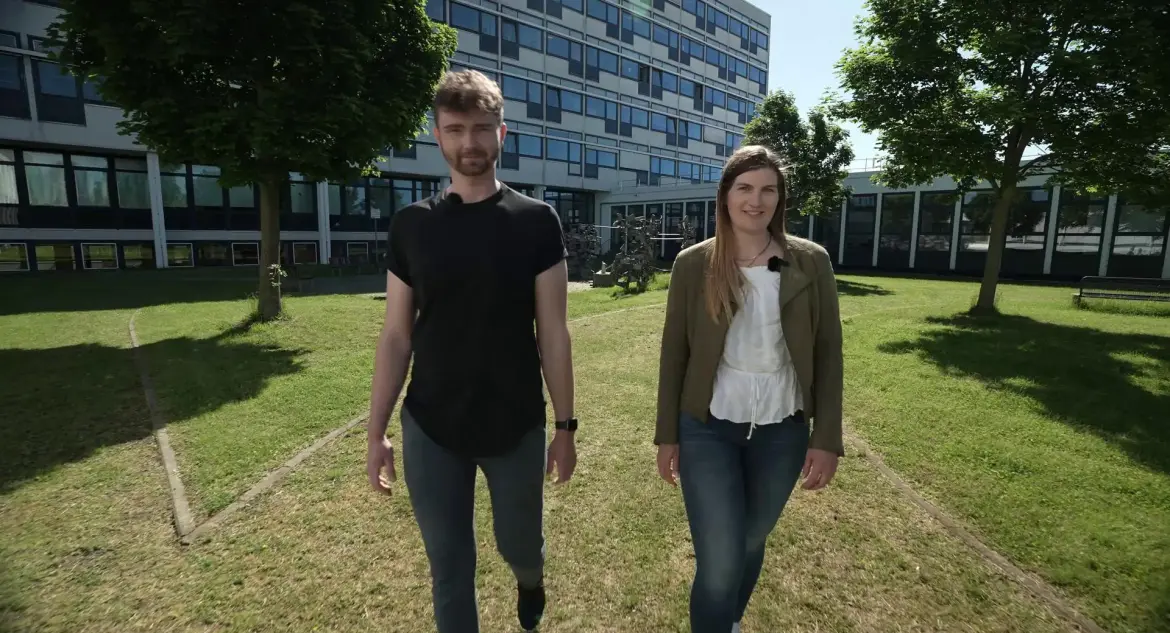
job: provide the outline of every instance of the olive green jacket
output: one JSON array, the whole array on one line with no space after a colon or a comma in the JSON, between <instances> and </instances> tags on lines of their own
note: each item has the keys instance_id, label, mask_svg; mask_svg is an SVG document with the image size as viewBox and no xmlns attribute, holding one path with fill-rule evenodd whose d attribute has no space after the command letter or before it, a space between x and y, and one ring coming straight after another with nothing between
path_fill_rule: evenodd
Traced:
<instances>
[{"instance_id":1,"label":"olive green jacket","mask_svg":"<svg viewBox=\"0 0 1170 633\"><path fill-rule=\"evenodd\" d=\"M805 416L814 422L809 446L843 455L842 422L843 361L841 327L835 277L828 254L821 246L808 240L786 236L788 266L782 266L780 286L781 325L802 392ZM729 325L724 318L714 321L706 311L705 282L713 238L682 251L675 260L669 290L661 347L659 386L655 444L674 444L678 442L680 413L685 413L703 421L707 420L717 368L720 362Z\"/></svg>"}]
</instances>

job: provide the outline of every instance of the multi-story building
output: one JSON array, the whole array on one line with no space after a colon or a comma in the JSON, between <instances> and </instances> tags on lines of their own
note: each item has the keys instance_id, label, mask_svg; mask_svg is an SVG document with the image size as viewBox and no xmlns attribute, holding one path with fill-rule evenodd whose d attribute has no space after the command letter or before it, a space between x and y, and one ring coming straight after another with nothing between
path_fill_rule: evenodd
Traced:
<instances>
[{"instance_id":1,"label":"multi-story building","mask_svg":"<svg viewBox=\"0 0 1170 633\"><path fill-rule=\"evenodd\" d=\"M501 178L517 189L553 204L564 222L599 225L607 248L616 245L609 227L620 217L645 214L662 219L663 234L676 234L682 217L688 217L703 238L714 233L715 188L724 159L742 142L742 130L767 92L770 16L741 0L468 0L428 0L427 14L456 28L460 39L452 67L478 69L501 83L509 132L499 164ZM77 80L46 58L41 37L58 10L52 0L0 0L0 271L257 265L259 257L258 198L252 187L220 188L214 165L161 165L157 156L115 130L122 111L104 101L93 85ZM870 183L871 171L858 171L847 181L855 193L842 208L815 218L792 218L789 230L824 244L839 267L979 274L989 240L974 219L985 212L991 196L979 190L958 198L948 178L908 190L885 190ZM1170 202L1152 210L1130 203L1123 194L1084 199L1034 180L1025 183L1020 208L1036 221L1010 237L1003 270L1006 276L1074 276L1094 274L1170 277L1167 250ZM443 187L447 168L433 138L423 134L407 151L393 152L381 163L382 177L341 184L307 182L294 175L283 201L281 221L284 261L298 263L375 258L382 250L394 211ZM672 258L679 242L663 240L662 256Z\"/></svg>"},{"instance_id":2,"label":"multi-story building","mask_svg":"<svg viewBox=\"0 0 1170 633\"><path fill-rule=\"evenodd\" d=\"M553 204L565 223L600 223L598 200L611 191L626 191L673 182L715 183L723 160L741 141L743 127L767 92L769 16L742 0L632 2L628 0L429 0L427 13L457 28L460 44L451 66L481 70L498 81L506 98L505 117L510 130L500 160L500 176L515 188ZM44 32L59 11L50 0L0 0L0 270L35 270L257 265L259 250L258 196L252 187L220 188L215 165L161 165L156 155L115 130L122 111L103 101L95 87L70 75L43 52ZM432 137L424 134L407 151L393 152L381 163L382 177L341 184L293 181L284 197L281 221L285 260L291 263L374 257L383 248L393 211L441 188L447 168Z\"/></svg>"}]
</instances>

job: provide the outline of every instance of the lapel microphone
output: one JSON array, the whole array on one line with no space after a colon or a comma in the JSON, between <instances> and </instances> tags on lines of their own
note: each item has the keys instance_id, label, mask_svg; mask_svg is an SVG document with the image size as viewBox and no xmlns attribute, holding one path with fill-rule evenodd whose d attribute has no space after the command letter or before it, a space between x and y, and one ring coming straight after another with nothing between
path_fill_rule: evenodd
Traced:
<instances>
[{"instance_id":1,"label":"lapel microphone","mask_svg":"<svg viewBox=\"0 0 1170 633\"><path fill-rule=\"evenodd\" d=\"M780 272L782 267L789 266L788 262L778 256L773 256L768 259L767 268L770 272Z\"/></svg>"}]
</instances>

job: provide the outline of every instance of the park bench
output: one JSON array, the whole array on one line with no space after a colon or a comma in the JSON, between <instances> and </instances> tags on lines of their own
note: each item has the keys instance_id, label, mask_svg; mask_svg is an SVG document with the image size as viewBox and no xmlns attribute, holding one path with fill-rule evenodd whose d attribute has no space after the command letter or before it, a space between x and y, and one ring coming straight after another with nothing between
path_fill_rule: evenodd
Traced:
<instances>
[{"instance_id":1,"label":"park bench","mask_svg":"<svg viewBox=\"0 0 1170 633\"><path fill-rule=\"evenodd\" d=\"M1074 300L1078 305L1086 298L1121 300L1170 302L1170 279L1087 276L1081 279L1078 295L1074 295Z\"/></svg>"}]
</instances>

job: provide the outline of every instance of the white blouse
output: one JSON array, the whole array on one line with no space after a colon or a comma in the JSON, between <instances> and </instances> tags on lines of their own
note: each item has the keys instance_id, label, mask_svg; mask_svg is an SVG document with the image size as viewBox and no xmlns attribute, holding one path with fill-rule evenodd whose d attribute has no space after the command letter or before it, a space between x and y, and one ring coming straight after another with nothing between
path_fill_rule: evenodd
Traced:
<instances>
[{"instance_id":1,"label":"white blouse","mask_svg":"<svg viewBox=\"0 0 1170 633\"><path fill-rule=\"evenodd\" d=\"M734 316L729 328L721 361L717 371L710 410L715 417L733 422L751 424L748 437L757 425L779 423L802 408L802 394L781 326L779 298L780 274L761 266L741 269L747 281L743 290L743 304Z\"/></svg>"}]
</instances>

